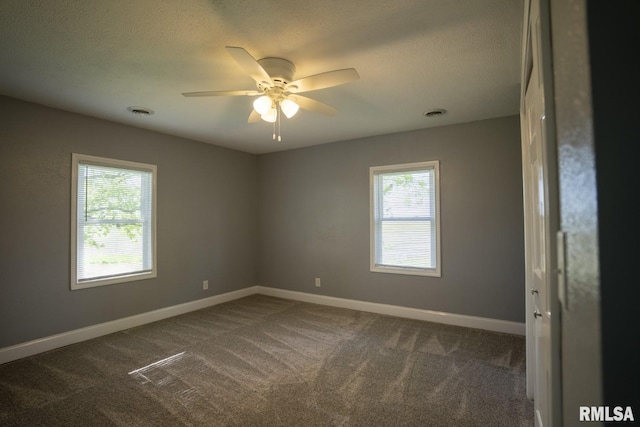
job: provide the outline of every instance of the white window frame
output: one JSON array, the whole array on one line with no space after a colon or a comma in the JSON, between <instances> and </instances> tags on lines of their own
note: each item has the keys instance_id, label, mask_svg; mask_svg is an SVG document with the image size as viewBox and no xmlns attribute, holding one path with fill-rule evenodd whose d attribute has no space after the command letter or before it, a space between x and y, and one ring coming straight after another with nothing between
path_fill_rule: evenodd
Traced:
<instances>
[{"instance_id":1,"label":"white window frame","mask_svg":"<svg viewBox=\"0 0 640 427\"><path fill-rule=\"evenodd\" d=\"M370 167L370 272L425 276L441 277L441 244L440 221L440 194L439 161L426 161L413 163L378 166ZM392 266L380 264L377 261L378 257L377 252L379 248L376 247L377 238L376 238L381 222L379 217L382 206L377 190L376 180L377 176L388 173L425 171L423 170L432 170L434 175L434 182L435 190L434 194L435 200L434 218L428 220L433 222L433 231L435 235L435 268L422 268L403 266Z\"/></svg>"},{"instance_id":2,"label":"white window frame","mask_svg":"<svg viewBox=\"0 0 640 427\"><path fill-rule=\"evenodd\" d=\"M155 165L73 153L72 160L71 219L71 259L70 280L71 290L75 290L154 278L157 277L157 249L156 226L157 220L156 215L157 195L157 166ZM127 273L100 278L90 279L78 281L77 264L78 250L82 249L78 244L78 222L79 218L78 211L78 181L80 164L85 164L110 167L148 172L152 174L151 183L152 187L151 192L152 201L151 205L150 236L147 232L143 235L144 245L151 249L151 253L144 255L150 257L151 269L143 272Z\"/></svg>"}]
</instances>

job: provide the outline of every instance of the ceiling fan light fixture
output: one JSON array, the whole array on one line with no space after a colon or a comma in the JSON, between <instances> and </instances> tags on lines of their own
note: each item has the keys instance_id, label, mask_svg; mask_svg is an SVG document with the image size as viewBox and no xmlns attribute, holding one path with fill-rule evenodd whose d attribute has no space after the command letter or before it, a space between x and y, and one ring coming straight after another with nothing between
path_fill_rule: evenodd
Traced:
<instances>
[{"instance_id":1,"label":"ceiling fan light fixture","mask_svg":"<svg viewBox=\"0 0 640 427\"><path fill-rule=\"evenodd\" d=\"M265 121L270 123L274 123L276 121L277 117L277 110L274 106L265 113L261 115L261 118Z\"/></svg>"},{"instance_id":2,"label":"ceiling fan light fixture","mask_svg":"<svg viewBox=\"0 0 640 427\"><path fill-rule=\"evenodd\" d=\"M181 93L186 97L213 96L258 96L253 103L253 109L248 119L248 123L254 123L258 117L267 122L273 123L274 133L274 139L281 141L280 130L282 115L288 118L292 118L300 108L329 116L335 115L336 109L319 101L304 96L296 95L300 92L314 91L341 85L360 78L356 70L351 68L329 71L308 76L294 80L296 68L293 63L283 58L269 57L257 60L243 48L234 46L225 46L228 52L244 70L257 84L257 90L205 91Z\"/></svg>"},{"instance_id":3,"label":"ceiling fan light fixture","mask_svg":"<svg viewBox=\"0 0 640 427\"><path fill-rule=\"evenodd\" d=\"M256 112L257 112L262 115L264 115L268 113L271 108L272 110L273 104L273 103L270 97L266 95L263 95L258 98L253 102L253 106Z\"/></svg>"},{"instance_id":4,"label":"ceiling fan light fixture","mask_svg":"<svg viewBox=\"0 0 640 427\"><path fill-rule=\"evenodd\" d=\"M283 100L280 104L281 109L284 114L287 118L291 118L296 114L299 109L299 105L292 100L287 98Z\"/></svg>"}]
</instances>

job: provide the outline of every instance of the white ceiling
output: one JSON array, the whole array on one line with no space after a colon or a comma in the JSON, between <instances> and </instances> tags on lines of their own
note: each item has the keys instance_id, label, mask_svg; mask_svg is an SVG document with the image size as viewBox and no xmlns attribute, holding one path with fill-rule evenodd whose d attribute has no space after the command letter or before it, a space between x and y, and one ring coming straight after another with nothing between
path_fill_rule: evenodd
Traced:
<instances>
[{"instance_id":1,"label":"white ceiling","mask_svg":"<svg viewBox=\"0 0 640 427\"><path fill-rule=\"evenodd\" d=\"M524 0L400 0L390 1L350 0L0 0L0 94L53 107L257 154L369 136L518 114L519 105L521 26ZM333 118L305 111L281 123L282 142L273 141L271 123L246 123L251 109L252 97L182 97L181 92L216 90L256 89L255 83L226 51L225 46L241 46L257 59L280 56L296 64L296 78L343 68L356 68L361 79L342 85L303 94L339 109ZM127 111L128 106L146 106L156 113L150 116L135 115ZM447 115L427 119L422 113L435 108L447 109Z\"/></svg>"}]
</instances>

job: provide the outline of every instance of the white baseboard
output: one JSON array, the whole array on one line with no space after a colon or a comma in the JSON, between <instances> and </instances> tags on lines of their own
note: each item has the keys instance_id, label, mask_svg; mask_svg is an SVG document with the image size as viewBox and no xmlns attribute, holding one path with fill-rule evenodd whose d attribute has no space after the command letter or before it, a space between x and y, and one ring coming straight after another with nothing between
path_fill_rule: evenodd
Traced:
<instances>
[{"instance_id":1,"label":"white baseboard","mask_svg":"<svg viewBox=\"0 0 640 427\"><path fill-rule=\"evenodd\" d=\"M257 286L247 288L189 302L103 323L82 328L34 340L0 349L0 364L26 357L65 346L153 322L204 308L251 295L257 293Z\"/></svg>"},{"instance_id":2,"label":"white baseboard","mask_svg":"<svg viewBox=\"0 0 640 427\"><path fill-rule=\"evenodd\" d=\"M455 314L340 298L261 286L251 287L140 314L58 334L0 349L0 364L26 357L65 346L186 313L248 296L255 294L260 294L305 302L420 320L525 336L525 324L515 322Z\"/></svg>"},{"instance_id":3,"label":"white baseboard","mask_svg":"<svg viewBox=\"0 0 640 427\"><path fill-rule=\"evenodd\" d=\"M369 302L325 296L262 286L257 286L257 293L265 295L324 305L370 312L432 322L478 329L525 336L525 324L516 322L442 312Z\"/></svg>"}]
</instances>

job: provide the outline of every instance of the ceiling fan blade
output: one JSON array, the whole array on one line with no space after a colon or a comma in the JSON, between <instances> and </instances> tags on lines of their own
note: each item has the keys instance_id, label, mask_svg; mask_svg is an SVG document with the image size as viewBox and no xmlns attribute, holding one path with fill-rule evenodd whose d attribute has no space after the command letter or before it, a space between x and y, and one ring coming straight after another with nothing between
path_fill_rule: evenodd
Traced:
<instances>
[{"instance_id":1,"label":"ceiling fan blade","mask_svg":"<svg viewBox=\"0 0 640 427\"><path fill-rule=\"evenodd\" d=\"M233 91L210 91L190 92L182 93L183 96L188 97L195 97L218 96L253 96L262 95L263 92L252 90L237 90Z\"/></svg>"},{"instance_id":2,"label":"ceiling fan blade","mask_svg":"<svg viewBox=\"0 0 640 427\"><path fill-rule=\"evenodd\" d=\"M269 75L253 56L249 54L246 50L240 47L226 46L227 50L240 66L258 83L265 83L273 85L273 81Z\"/></svg>"},{"instance_id":3,"label":"ceiling fan blade","mask_svg":"<svg viewBox=\"0 0 640 427\"><path fill-rule=\"evenodd\" d=\"M299 79L292 82L287 85L287 90L294 93L311 91L336 86L343 84L359 79L359 75L353 67L346 69L331 71L318 74Z\"/></svg>"},{"instance_id":4,"label":"ceiling fan blade","mask_svg":"<svg viewBox=\"0 0 640 427\"><path fill-rule=\"evenodd\" d=\"M248 119L248 123L257 123L261 121L261 117L260 114L253 109L252 110Z\"/></svg>"},{"instance_id":5,"label":"ceiling fan blade","mask_svg":"<svg viewBox=\"0 0 640 427\"><path fill-rule=\"evenodd\" d=\"M288 98L289 98L298 104L300 108L310 111L325 115L331 116L335 115L337 111L335 108L321 102L304 96L298 95L289 95Z\"/></svg>"}]
</instances>

